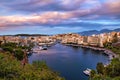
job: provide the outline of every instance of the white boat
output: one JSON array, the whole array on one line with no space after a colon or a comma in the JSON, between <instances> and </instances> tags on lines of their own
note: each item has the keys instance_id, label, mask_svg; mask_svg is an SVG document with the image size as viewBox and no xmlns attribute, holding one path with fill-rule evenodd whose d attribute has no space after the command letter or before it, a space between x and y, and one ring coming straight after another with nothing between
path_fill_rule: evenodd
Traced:
<instances>
[{"instance_id":1,"label":"white boat","mask_svg":"<svg viewBox=\"0 0 120 80\"><path fill-rule=\"evenodd\" d=\"M47 50L48 49L47 46L43 45L44 46L39 46L39 48L37 49L42 50Z\"/></svg>"},{"instance_id":2,"label":"white boat","mask_svg":"<svg viewBox=\"0 0 120 80\"><path fill-rule=\"evenodd\" d=\"M35 47L31 50L35 53L38 53L42 50L41 47L37 47L39 46Z\"/></svg>"},{"instance_id":3,"label":"white boat","mask_svg":"<svg viewBox=\"0 0 120 80\"><path fill-rule=\"evenodd\" d=\"M33 48L33 52L36 53L40 52L40 49L35 48L34 50Z\"/></svg>"},{"instance_id":4,"label":"white boat","mask_svg":"<svg viewBox=\"0 0 120 80\"><path fill-rule=\"evenodd\" d=\"M43 46L42 49L43 50L47 50L47 46Z\"/></svg>"},{"instance_id":5,"label":"white boat","mask_svg":"<svg viewBox=\"0 0 120 80\"><path fill-rule=\"evenodd\" d=\"M91 69L87 68L87 69L83 71L83 73L89 76L90 76Z\"/></svg>"},{"instance_id":6,"label":"white boat","mask_svg":"<svg viewBox=\"0 0 120 80\"><path fill-rule=\"evenodd\" d=\"M34 53L38 53L42 50L47 50L47 46L37 46L32 49L32 50Z\"/></svg>"},{"instance_id":7,"label":"white boat","mask_svg":"<svg viewBox=\"0 0 120 80\"><path fill-rule=\"evenodd\" d=\"M42 50L43 50L43 47L41 46L37 49Z\"/></svg>"}]
</instances>

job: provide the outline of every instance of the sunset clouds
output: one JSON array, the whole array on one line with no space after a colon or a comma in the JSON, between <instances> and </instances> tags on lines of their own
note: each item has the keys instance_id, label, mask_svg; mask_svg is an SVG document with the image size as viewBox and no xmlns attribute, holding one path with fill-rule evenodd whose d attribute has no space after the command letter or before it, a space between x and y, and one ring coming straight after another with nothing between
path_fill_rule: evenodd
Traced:
<instances>
[{"instance_id":1,"label":"sunset clouds","mask_svg":"<svg viewBox=\"0 0 120 80\"><path fill-rule=\"evenodd\" d=\"M48 28L58 27L63 27L63 28L67 26L67 27L69 31L69 28L79 27L80 25L80 30L82 26L83 27L85 31L86 30L90 28L90 27L94 29L95 29L94 26L98 26L98 29L102 29L103 26L120 26L120 22L119 24L120 18L120 0L0 0L0 10L1 8L0 15L0 30L2 30L2 31L6 29L8 30L8 28L17 27L16 29L19 30L20 27L23 26L30 26L30 28L34 28L34 26L40 26ZM108 24L103 24L106 22L111 22L109 21L114 21L114 23ZM96 23L96 19L97 20L101 21L101 23ZM90 22L88 21L92 19L92 23ZM89 22L87 23L86 23L87 21ZM27 29L26 30L27 32Z\"/></svg>"}]
</instances>

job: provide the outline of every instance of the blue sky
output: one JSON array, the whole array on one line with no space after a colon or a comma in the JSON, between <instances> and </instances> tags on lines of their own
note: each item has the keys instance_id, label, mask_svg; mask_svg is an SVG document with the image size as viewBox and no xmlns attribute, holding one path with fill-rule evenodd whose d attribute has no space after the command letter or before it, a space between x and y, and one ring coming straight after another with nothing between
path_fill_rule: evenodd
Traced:
<instances>
[{"instance_id":1,"label":"blue sky","mask_svg":"<svg viewBox=\"0 0 120 80\"><path fill-rule=\"evenodd\" d=\"M19 34L23 33L32 34L57 34L61 33L78 32L89 30L93 30L110 29L120 28L120 0L0 0L0 33L1 35L8 34Z\"/></svg>"}]
</instances>

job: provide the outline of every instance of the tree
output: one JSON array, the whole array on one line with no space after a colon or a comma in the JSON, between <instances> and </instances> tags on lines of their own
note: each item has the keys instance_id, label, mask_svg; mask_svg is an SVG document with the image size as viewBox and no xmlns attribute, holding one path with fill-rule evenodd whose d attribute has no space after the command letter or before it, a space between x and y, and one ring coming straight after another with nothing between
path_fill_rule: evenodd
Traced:
<instances>
[{"instance_id":1,"label":"tree","mask_svg":"<svg viewBox=\"0 0 120 80\"><path fill-rule=\"evenodd\" d=\"M9 51L7 52L13 53L13 48L8 46L3 46L5 47L2 47L4 51Z\"/></svg>"},{"instance_id":2,"label":"tree","mask_svg":"<svg viewBox=\"0 0 120 80\"><path fill-rule=\"evenodd\" d=\"M22 67L20 61L16 60L16 58L13 59L11 54L0 53L0 80L65 80L57 75L59 74L55 74L57 73L51 71L49 68L45 68L44 66L48 66L43 62L39 62L39 61L33 63L35 64L26 64L24 68ZM39 69L40 68L42 69Z\"/></svg>"},{"instance_id":3,"label":"tree","mask_svg":"<svg viewBox=\"0 0 120 80\"><path fill-rule=\"evenodd\" d=\"M109 75L112 77L120 76L120 60L118 58L114 58L111 63L108 67L110 70L109 71Z\"/></svg>"},{"instance_id":4,"label":"tree","mask_svg":"<svg viewBox=\"0 0 120 80\"><path fill-rule=\"evenodd\" d=\"M90 79L91 79L95 76L96 72L97 71L93 70L90 72Z\"/></svg>"},{"instance_id":5,"label":"tree","mask_svg":"<svg viewBox=\"0 0 120 80\"><path fill-rule=\"evenodd\" d=\"M103 63L99 62L98 64L97 62L97 67L96 67L98 74L103 74L104 72L104 67Z\"/></svg>"},{"instance_id":6,"label":"tree","mask_svg":"<svg viewBox=\"0 0 120 80\"><path fill-rule=\"evenodd\" d=\"M23 53L22 49L18 49L16 50L15 51L14 56L19 60L23 60L24 56L24 51Z\"/></svg>"},{"instance_id":7,"label":"tree","mask_svg":"<svg viewBox=\"0 0 120 80\"><path fill-rule=\"evenodd\" d=\"M120 80L120 76L118 77L113 78L113 80Z\"/></svg>"}]
</instances>

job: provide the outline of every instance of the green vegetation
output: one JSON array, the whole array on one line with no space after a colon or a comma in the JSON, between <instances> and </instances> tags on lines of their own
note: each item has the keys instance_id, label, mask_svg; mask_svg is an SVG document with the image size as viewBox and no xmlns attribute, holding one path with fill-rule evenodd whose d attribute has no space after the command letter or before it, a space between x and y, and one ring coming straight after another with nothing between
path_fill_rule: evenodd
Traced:
<instances>
[{"instance_id":1,"label":"green vegetation","mask_svg":"<svg viewBox=\"0 0 120 80\"><path fill-rule=\"evenodd\" d=\"M97 67L96 67L98 74L104 74L104 67L103 63L99 62L101 63L97 63Z\"/></svg>"},{"instance_id":2,"label":"green vegetation","mask_svg":"<svg viewBox=\"0 0 120 80\"><path fill-rule=\"evenodd\" d=\"M41 61L36 61L32 63L34 64L27 64L24 66L21 65L21 62L14 57L9 53L1 53L0 51L0 80L64 80L63 78L59 77L57 73L51 71L47 66L45 62Z\"/></svg>"},{"instance_id":3,"label":"green vegetation","mask_svg":"<svg viewBox=\"0 0 120 80\"><path fill-rule=\"evenodd\" d=\"M23 60L25 56L24 55L26 52L23 51L27 51L31 50L32 46L32 44L29 48L29 46L21 46L20 44L12 43L8 42L10 43L1 44L0 47L1 48L6 52L9 52L10 53L19 60Z\"/></svg>"},{"instance_id":4,"label":"green vegetation","mask_svg":"<svg viewBox=\"0 0 120 80\"><path fill-rule=\"evenodd\" d=\"M24 51L23 53L22 49L18 49L16 50L15 51L14 56L19 60L23 60L24 56Z\"/></svg>"},{"instance_id":5,"label":"green vegetation","mask_svg":"<svg viewBox=\"0 0 120 80\"><path fill-rule=\"evenodd\" d=\"M117 43L112 43L108 42L110 43L106 43L105 42L104 47L111 50L115 53L119 55L120 55L120 45L117 45ZM116 44L116 45L115 46L115 44Z\"/></svg>"},{"instance_id":6,"label":"green vegetation","mask_svg":"<svg viewBox=\"0 0 120 80\"><path fill-rule=\"evenodd\" d=\"M112 42L108 42L104 43L104 47L111 50L115 53L119 55L120 55L120 43L118 39L117 35L116 33L113 37L113 38Z\"/></svg>"},{"instance_id":7,"label":"green vegetation","mask_svg":"<svg viewBox=\"0 0 120 80\"><path fill-rule=\"evenodd\" d=\"M21 43L20 44L12 43L6 43L4 44L0 44L0 48L4 49L2 50L4 51L0 52L0 80L64 80L64 79L58 76L58 73L51 71L48 67L44 61L36 61L31 64L28 64L27 61L27 57L28 57L26 52L30 50L31 50L31 49L33 45L33 44L28 45L31 47L20 45Z\"/></svg>"},{"instance_id":8,"label":"green vegetation","mask_svg":"<svg viewBox=\"0 0 120 80\"><path fill-rule=\"evenodd\" d=\"M104 45L104 47L111 50L118 55L119 55L118 58L116 58L112 59L112 60L108 66L104 67L105 66L101 63L98 63L96 69L98 71L93 71L95 70L91 71L90 80L120 80L120 57L119 59L120 53L120 43L118 41L117 35L115 34L112 42L106 42Z\"/></svg>"},{"instance_id":9,"label":"green vegetation","mask_svg":"<svg viewBox=\"0 0 120 80\"><path fill-rule=\"evenodd\" d=\"M90 80L120 80L120 59L116 58L114 58L108 66L104 67L102 63L98 63L96 69L98 70L96 71L91 71Z\"/></svg>"}]
</instances>

